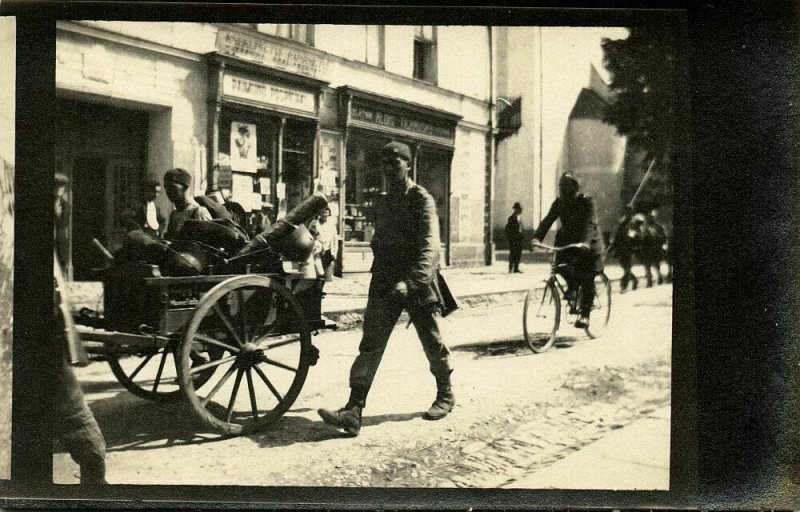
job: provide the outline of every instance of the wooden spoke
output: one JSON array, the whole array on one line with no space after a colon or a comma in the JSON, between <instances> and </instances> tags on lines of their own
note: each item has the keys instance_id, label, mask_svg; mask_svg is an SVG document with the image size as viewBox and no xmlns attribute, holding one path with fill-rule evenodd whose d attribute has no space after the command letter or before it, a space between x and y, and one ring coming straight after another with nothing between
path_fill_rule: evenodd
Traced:
<instances>
[{"instance_id":1,"label":"wooden spoke","mask_svg":"<svg viewBox=\"0 0 800 512\"><path fill-rule=\"evenodd\" d=\"M274 337L269 338L270 341L271 342L263 346L259 343L258 347L264 350L268 350L291 344L299 342L301 339L297 334L293 334Z\"/></svg>"},{"instance_id":2,"label":"wooden spoke","mask_svg":"<svg viewBox=\"0 0 800 512\"><path fill-rule=\"evenodd\" d=\"M263 372L256 366L252 367L257 373L262 380L267 386L273 394L278 400L279 402L283 401L283 397L279 393Z\"/></svg>"},{"instance_id":3,"label":"wooden spoke","mask_svg":"<svg viewBox=\"0 0 800 512\"><path fill-rule=\"evenodd\" d=\"M247 334L247 320L245 312L245 302L244 293L242 289L238 289L236 292L238 298L239 304L238 308L239 312L240 325L241 329L242 337L245 343L250 341Z\"/></svg>"},{"instance_id":4,"label":"wooden spoke","mask_svg":"<svg viewBox=\"0 0 800 512\"><path fill-rule=\"evenodd\" d=\"M136 376L153 357L156 354L150 354L144 359L129 377L130 380L132 381Z\"/></svg>"},{"instance_id":5,"label":"wooden spoke","mask_svg":"<svg viewBox=\"0 0 800 512\"><path fill-rule=\"evenodd\" d=\"M213 368L234 360L236 359L236 356L228 356L228 357L210 361L210 362L191 368L190 375L194 375L210 368Z\"/></svg>"},{"instance_id":6,"label":"wooden spoke","mask_svg":"<svg viewBox=\"0 0 800 512\"><path fill-rule=\"evenodd\" d=\"M163 353L155 379L153 389L153 393L156 393L160 383L161 377L166 360L167 355L168 351L165 347Z\"/></svg>"},{"instance_id":7,"label":"wooden spoke","mask_svg":"<svg viewBox=\"0 0 800 512\"><path fill-rule=\"evenodd\" d=\"M238 395L238 392L241 381L243 370L239 369L237 373L236 379L234 385L231 395L227 410L226 418L226 422L230 423L232 417L233 411L233 407L235 403L236 396Z\"/></svg>"},{"instance_id":8,"label":"wooden spoke","mask_svg":"<svg viewBox=\"0 0 800 512\"><path fill-rule=\"evenodd\" d=\"M193 339L201 341L203 343L214 345L219 347L224 348L234 354L238 354L240 352L239 348L225 343L212 337L201 334L196 334Z\"/></svg>"},{"instance_id":9,"label":"wooden spoke","mask_svg":"<svg viewBox=\"0 0 800 512\"><path fill-rule=\"evenodd\" d=\"M291 371L296 373L297 372L297 368L292 367L288 365L269 359L267 359L264 363L269 364L286 370Z\"/></svg>"},{"instance_id":10,"label":"wooden spoke","mask_svg":"<svg viewBox=\"0 0 800 512\"><path fill-rule=\"evenodd\" d=\"M249 393L253 420L254 422L258 420L258 412L254 387L251 373L248 368L246 375Z\"/></svg>"},{"instance_id":11,"label":"wooden spoke","mask_svg":"<svg viewBox=\"0 0 800 512\"><path fill-rule=\"evenodd\" d=\"M199 400L204 408L207 404L229 379L236 369L236 365L231 365L221 379L217 383L207 396Z\"/></svg>"},{"instance_id":12,"label":"wooden spoke","mask_svg":"<svg viewBox=\"0 0 800 512\"><path fill-rule=\"evenodd\" d=\"M224 314L220 309L219 304L213 304L213 310L218 317L222 320L225 326L229 332L241 347L244 345L242 341L239 338L233 326L228 318Z\"/></svg>"}]
</instances>

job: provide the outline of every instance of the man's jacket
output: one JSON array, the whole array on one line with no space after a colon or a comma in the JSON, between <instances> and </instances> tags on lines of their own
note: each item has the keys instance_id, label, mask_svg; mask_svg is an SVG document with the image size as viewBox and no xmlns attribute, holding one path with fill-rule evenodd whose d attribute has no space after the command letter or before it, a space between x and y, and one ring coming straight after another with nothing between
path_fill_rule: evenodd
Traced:
<instances>
[{"instance_id":1,"label":"man's jacket","mask_svg":"<svg viewBox=\"0 0 800 512\"><path fill-rule=\"evenodd\" d=\"M405 190L399 194L383 194L376 203L376 215L375 232L371 242L374 258L371 270L375 278L390 282L405 281L409 289L411 298L419 304L444 306L448 300L442 296L442 291L439 285L439 252L441 244L440 239L438 218L434 199L425 189L408 178Z\"/></svg>"},{"instance_id":2,"label":"man's jacket","mask_svg":"<svg viewBox=\"0 0 800 512\"><path fill-rule=\"evenodd\" d=\"M516 214L512 214L508 219L505 229L505 231L509 244L520 244L523 240L523 236L521 227L521 223L518 218Z\"/></svg>"},{"instance_id":3,"label":"man's jacket","mask_svg":"<svg viewBox=\"0 0 800 512\"><path fill-rule=\"evenodd\" d=\"M555 246L561 246L576 243L586 243L592 252L598 254L603 252L604 246L601 234L597 224L595 203L593 198L580 194L568 202L559 197L553 202L549 212L539 225L533 237L542 241L556 219L560 220L561 226L556 235Z\"/></svg>"}]
</instances>

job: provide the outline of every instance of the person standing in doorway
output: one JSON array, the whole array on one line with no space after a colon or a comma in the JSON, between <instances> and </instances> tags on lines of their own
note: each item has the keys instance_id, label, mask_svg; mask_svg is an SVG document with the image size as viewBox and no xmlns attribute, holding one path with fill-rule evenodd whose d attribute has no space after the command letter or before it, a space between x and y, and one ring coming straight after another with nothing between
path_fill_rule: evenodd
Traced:
<instances>
[{"instance_id":1,"label":"person standing in doorway","mask_svg":"<svg viewBox=\"0 0 800 512\"><path fill-rule=\"evenodd\" d=\"M521 217L523 209L520 203L516 202L512 207L513 211L506 224L505 231L509 245L509 273L523 273L519 268L523 245L523 235Z\"/></svg>"},{"instance_id":2,"label":"person standing in doorway","mask_svg":"<svg viewBox=\"0 0 800 512\"><path fill-rule=\"evenodd\" d=\"M344 430L352 436L358 435L362 424L362 412L366 404L366 399L391 334L402 311L407 310L421 342L437 387L437 394L434 402L424 415L426 419L437 420L446 416L456 404L451 385L450 354L442 339L435 315L436 310L444 303L437 283L440 242L439 225L434 199L427 191L409 178L411 152L406 144L391 142L381 149L381 164L388 191L376 201L376 219L374 236L371 242L374 257L359 353L350 369L350 396L345 406L339 410L319 409L319 414L326 423Z\"/></svg>"}]
</instances>

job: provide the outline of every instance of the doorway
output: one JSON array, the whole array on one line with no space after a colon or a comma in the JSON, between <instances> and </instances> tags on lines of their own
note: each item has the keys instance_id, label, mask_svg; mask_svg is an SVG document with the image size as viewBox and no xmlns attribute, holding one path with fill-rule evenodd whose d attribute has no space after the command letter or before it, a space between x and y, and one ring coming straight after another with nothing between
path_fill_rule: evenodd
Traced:
<instances>
[{"instance_id":1,"label":"doorway","mask_svg":"<svg viewBox=\"0 0 800 512\"><path fill-rule=\"evenodd\" d=\"M56 149L56 169L69 177L71 182L70 233L70 249L67 272L73 280L96 280L98 276L91 270L103 266L104 262L101 254L94 246L92 239L96 239L113 252L121 246L124 233L121 222L121 213L123 209L140 200L140 185L146 176L147 144L149 132L149 113L142 111L72 99L58 98L55 119Z\"/></svg>"}]
</instances>

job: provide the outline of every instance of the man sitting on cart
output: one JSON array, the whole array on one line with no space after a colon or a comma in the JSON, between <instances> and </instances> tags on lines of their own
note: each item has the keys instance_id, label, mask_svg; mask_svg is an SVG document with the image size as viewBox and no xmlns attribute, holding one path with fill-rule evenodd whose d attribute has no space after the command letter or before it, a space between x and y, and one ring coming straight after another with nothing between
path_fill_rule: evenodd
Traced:
<instances>
[{"instance_id":1,"label":"man sitting on cart","mask_svg":"<svg viewBox=\"0 0 800 512\"><path fill-rule=\"evenodd\" d=\"M194 198L191 190L192 177L186 170L179 168L174 168L165 173L163 181L167 197L175 206L175 210L171 213L164 236L167 240L174 238L180 231L185 221L190 219L195 220L212 220L212 216L208 209L197 203Z\"/></svg>"},{"instance_id":2,"label":"man sitting on cart","mask_svg":"<svg viewBox=\"0 0 800 512\"><path fill-rule=\"evenodd\" d=\"M575 324L576 328L585 328L589 326L589 319L595 293L594 278L604 270L603 258L604 246L596 218L596 208L593 198L579 193L579 180L571 173L566 173L561 176L559 183L559 197L553 202L549 211L536 230L532 243L541 243L550 228L557 218L562 224L555 237L555 246L562 246L572 244L581 244L580 248L563 250L557 254L556 263L570 263L573 270L564 276L568 284L567 294L573 293L581 285L584 291L581 298L579 317Z\"/></svg>"}]
</instances>

